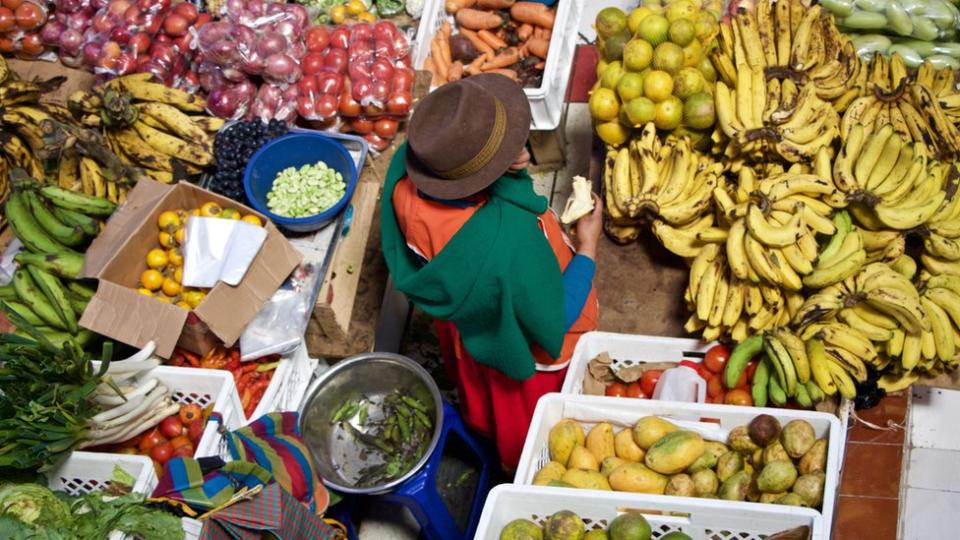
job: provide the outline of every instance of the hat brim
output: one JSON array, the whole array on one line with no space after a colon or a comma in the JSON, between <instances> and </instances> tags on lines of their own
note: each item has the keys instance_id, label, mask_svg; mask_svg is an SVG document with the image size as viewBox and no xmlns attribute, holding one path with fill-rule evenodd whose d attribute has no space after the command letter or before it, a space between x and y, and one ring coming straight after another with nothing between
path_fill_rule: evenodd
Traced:
<instances>
[{"instance_id":1,"label":"hat brim","mask_svg":"<svg viewBox=\"0 0 960 540\"><path fill-rule=\"evenodd\" d=\"M496 74L482 74L463 79L462 83L478 85L495 95L505 107L508 120L508 126L501 145L490 161L475 174L454 180L440 178L420 163L412 151L408 148L406 158L407 172L411 180L419 190L432 197L440 199L461 199L478 193L493 184L514 162L528 140L531 117L530 107L525 93L515 80Z\"/></svg>"}]
</instances>

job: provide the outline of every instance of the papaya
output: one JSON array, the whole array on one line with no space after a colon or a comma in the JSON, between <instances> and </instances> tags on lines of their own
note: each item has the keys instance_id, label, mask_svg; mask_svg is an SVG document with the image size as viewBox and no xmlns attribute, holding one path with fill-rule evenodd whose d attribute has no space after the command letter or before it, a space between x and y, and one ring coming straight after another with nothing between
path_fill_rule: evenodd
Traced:
<instances>
[{"instance_id":1,"label":"papaya","mask_svg":"<svg viewBox=\"0 0 960 540\"><path fill-rule=\"evenodd\" d=\"M568 483L578 488L585 489L611 490L611 486L606 478L597 471L590 470L568 469L564 474L560 481Z\"/></svg>"},{"instance_id":2,"label":"papaya","mask_svg":"<svg viewBox=\"0 0 960 540\"><path fill-rule=\"evenodd\" d=\"M639 463L625 463L611 472L608 478L610 486L617 491L621 491L654 494L664 494L668 481L667 477L656 472Z\"/></svg>"},{"instance_id":3,"label":"papaya","mask_svg":"<svg viewBox=\"0 0 960 540\"><path fill-rule=\"evenodd\" d=\"M691 465L703 454L705 447L703 439L699 434L689 431L674 431L662 437L648 449L644 459L645 465L654 471L663 474L674 474L682 471Z\"/></svg>"},{"instance_id":4,"label":"papaya","mask_svg":"<svg viewBox=\"0 0 960 540\"><path fill-rule=\"evenodd\" d=\"M582 428L579 423L571 419L563 419L551 428L548 438L548 449L551 460L564 464L568 462L570 455L576 446L582 446L585 440L585 436Z\"/></svg>"},{"instance_id":5,"label":"papaya","mask_svg":"<svg viewBox=\"0 0 960 540\"><path fill-rule=\"evenodd\" d=\"M704 469L711 469L715 467L720 456L728 452L727 446L722 443L714 441L705 441L704 452L687 468L686 472L691 474Z\"/></svg>"},{"instance_id":6,"label":"papaya","mask_svg":"<svg viewBox=\"0 0 960 540\"><path fill-rule=\"evenodd\" d=\"M643 460L645 453L643 449L638 446L633 437L632 429L624 429L617 434L614 439L614 447L616 456L628 462L639 462Z\"/></svg>"},{"instance_id":7,"label":"papaya","mask_svg":"<svg viewBox=\"0 0 960 540\"><path fill-rule=\"evenodd\" d=\"M585 447L581 446L576 446L573 450L570 455L567 465L567 469L585 469L599 472L600 466L597 457L589 450Z\"/></svg>"},{"instance_id":8,"label":"papaya","mask_svg":"<svg viewBox=\"0 0 960 540\"><path fill-rule=\"evenodd\" d=\"M652 447L656 441L668 434L678 430L677 426L661 418L654 416L647 416L639 419L633 428L633 436L634 440L639 447L645 451Z\"/></svg>"},{"instance_id":9,"label":"papaya","mask_svg":"<svg viewBox=\"0 0 960 540\"><path fill-rule=\"evenodd\" d=\"M564 465L555 461L550 461L539 470L536 474L533 481L533 485L546 485L553 480L559 480L567 469Z\"/></svg>"},{"instance_id":10,"label":"papaya","mask_svg":"<svg viewBox=\"0 0 960 540\"><path fill-rule=\"evenodd\" d=\"M607 456L601 463L601 467L600 471L603 476L607 477L618 467L627 462L622 459L615 456Z\"/></svg>"},{"instance_id":11,"label":"papaya","mask_svg":"<svg viewBox=\"0 0 960 540\"><path fill-rule=\"evenodd\" d=\"M593 427L586 436L585 445L598 461L603 461L604 458L615 455L615 445L613 427L609 422L602 422Z\"/></svg>"}]
</instances>

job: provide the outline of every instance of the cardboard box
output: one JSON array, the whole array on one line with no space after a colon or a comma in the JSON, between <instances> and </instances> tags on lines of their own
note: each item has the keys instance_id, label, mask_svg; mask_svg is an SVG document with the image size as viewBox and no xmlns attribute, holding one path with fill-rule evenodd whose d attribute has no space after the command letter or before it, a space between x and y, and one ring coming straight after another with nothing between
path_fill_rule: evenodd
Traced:
<instances>
[{"instance_id":1,"label":"cardboard box","mask_svg":"<svg viewBox=\"0 0 960 540\"><path fill-rule=\"evenodd\" d=\"M221 341L231 346L239 337L245 327L301 260L301 255L265 217L250 208L185 182L167 185L152 181L141 181L128 195L126 202L111 217L102 233L95 239L86 253L84 276L99 279L98 289L81 318L80 325L95 332L139 348L151 340L156 341L158 356L169 357L177 345L201 355ZM139 276L146 269L145 254L157 244L157 218L162 211L197 208L208 201L257 215L266 223L267 238L241 282L236 287L220 282L209 292L202 303L191 312L140 294L137 290Z\"/></svg>"}]
</instances>

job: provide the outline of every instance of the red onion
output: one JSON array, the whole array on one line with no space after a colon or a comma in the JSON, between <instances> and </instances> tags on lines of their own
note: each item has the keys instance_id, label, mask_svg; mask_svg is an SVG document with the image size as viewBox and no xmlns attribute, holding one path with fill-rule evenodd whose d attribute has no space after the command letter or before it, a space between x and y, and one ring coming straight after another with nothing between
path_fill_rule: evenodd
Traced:
<instances>
[{"instance_id":1,"label":"red onion","mask_svg":"<svg viewBox=\"0 0 960 540\"><path fill-rule=\"evenodd\" d=\"M205 24L199 31L201 47L205 49L212 47L216 43L230 35L231 31L231 27L230 23L222 21L216 21Z\"/></svg>"},{"instance_id":2,"label":"red onion","mask_svg":"<svg viewBox=\"0 0 960 540\"><path fill-rule=\"evenodd\" d=\"M281 96L283 102L287 103L295 101L299 95L299 88L295 85L291 85L284 90L283 91Z\"/></svg>"},{"instance_id":3,"label":"red onion","mask_svg":"<svg viewBox=\"0 0 960 540\"><path fill-rule=\"evenodd\" d=\"M65 29L59 36L57 43L61 50L68 56L76 56L80 51L83 44L83 36L79 31L72 29Z\"/></svg>"},{"instance_id":4,"label":"red onion","mask_svg":"<svg viewBox=\"0 0 960 540\"><path fill-rule=\"evenodd\" d=\"M227 39L223 39L211 46L207 52L207 56L213 61L221 65L227 65L232 64L239 59L236 43Z\"/></svg>"},{"instance_id":5,"label":"red onion","mask_svg":"<svg viewBox=\"0 0 960 540\"><path fill-rule=\"evenodd\" d=\"M55 45L59 42L59 38L66 28L64 24L55 20L51 19L43 26L40 33L42 42L46 45Z\"/></svg>"},{"instance_id":6,"label":"red onion","mask_svg":"<svg viewBox=\"0 0 960 540\"><path fill-rule=\"evenodd\" d=\"M219 117L230 119L235 117L235 115L243 115L240 110L241 101L237 95L229 89L225 87L221 87L212 91L207 98L207 110L212 114Z\"/></svg>"},{"instance_id":7,"label":"red onion","mask_svg":"<svg viewBox=\"0 0 960 540\"><path fill-rule=\"evenodd\" d=\"M256 53L262 57L266 58L274 54L283 52L287 46L287 41L284 36L276 32L267 31L260 34L260 38L256 46Z\"/></svg>"},{"instance_id":8,"label":"red onion","mask_svg":"<svg viewBox=\"0 0 960 540\"><path fill-rule=\"evenodd\" d=\"M278 86L268 83L266 83L260 86L257 97L258 101L268 104L274 105L279 104L282 98L282 91Z\"/></svg>"},{"instance_id":9,"label":"red onion","mask_svg":"<svg viewBox=\"0 0 960 540\"><path fill-rule=\"evenodd\" d=\"M227 13L232 14L240 14L247 10L247 3L243 0L227 0L225 5Z\"/></svg>"},{"instance_id":10,"label":"red onion","mask_svg":"<svg viewBox=\"0 0 960 540\"><path fill-rule=\"evenodd\" d=\"M302 4L285 4L286 12L292 16L295 23L302 29L306 29L309 25L310 18L307 10Z\"/></svg>"},{"instance_id":11,"label":"red onion","mask_svg":"<svg viewBox=\"0 0 960 540\"><path fill-rule=\"evenodd\" d=\"M244 100L252 99L257 93L257 86L251 81L248 79L238 83L233 87L233 91Z\"/></svg>"},{"instance_id":12,"label":"red onion","mask_svg":"<svg viewBox=\"0 0 960 540\"><path fill-rule=\"evenodd\" d=\"M223 75L228 81L233 82L240 82L247 79L246 74L235 67L226 66L222 68Z\"/></svg>"},{"instance_id":13,"label":"red onion","mask_svg":"<svg viewBox=\"0 0 960 540\"><path fill-rule=\"evenodd\" d=\"M298 64L294 58L288 55L280 53L272 55L267 58L264 73L265 78L270 79L274 81L291 83L297 81L301 75Z\"/></svg>"}]
</instances>

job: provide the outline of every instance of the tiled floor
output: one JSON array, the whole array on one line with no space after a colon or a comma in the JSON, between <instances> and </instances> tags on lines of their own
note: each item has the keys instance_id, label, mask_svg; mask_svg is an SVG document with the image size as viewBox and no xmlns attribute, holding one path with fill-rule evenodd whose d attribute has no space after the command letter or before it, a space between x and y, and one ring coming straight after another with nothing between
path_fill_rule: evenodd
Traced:
<instances>
[{"instance_id":1,"label":"tiled floor","mask_svg":"<svg viewBox=\"0 0 960 540\"><path fill-rule=\"evenodd\" d=\"M900 538L906 540L957 538L960 525L960 513L956 512L960 504L960 430L956 429L955 416L960 407L960 391L917 387L913 389L910 410L910 426L901 498L904 504L901 509Z\"/></svg>"}]
</instances>

